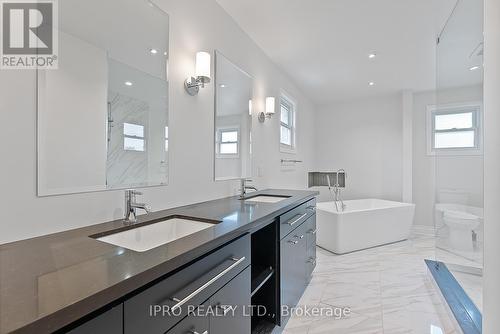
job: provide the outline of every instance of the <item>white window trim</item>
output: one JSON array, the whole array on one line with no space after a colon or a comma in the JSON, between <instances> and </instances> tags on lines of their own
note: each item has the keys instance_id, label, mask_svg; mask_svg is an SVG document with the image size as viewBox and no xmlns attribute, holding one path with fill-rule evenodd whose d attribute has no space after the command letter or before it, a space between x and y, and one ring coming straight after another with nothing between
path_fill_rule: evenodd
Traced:
<instances>
[{"instance_id":1,"label":"white window trim","mask_svg":"<svg viewBox=\"0 0 500 334\"><path fill-rule=\"evenodd\" d=\"M432 105L427 106L426 127L427 155L432 156L464 156L483 155L483 128L482 124L483 118L483 107L482 102L478 101L479 102L458 103L454 104ZM433 117L436 112L453 114L452 113L464 110L462 109L475 109L476 121L476 130L477 146L472 148L453 148L433 149L433 143L434 139Z\"/></svg>"},{"instance_id":2,"label":"white window trim","mask_svg":"<svg viewBox=\"0 0 500 334\"><path fill-rule=\"evenodd\" d=\"M230 126L218 127L216 133L216 157L220 159L238 159L240 158L241 146L241 133L239 124L234 126ZM232 131L237 131L237 137L238 135L237 142L237 154L232 154L228 153L224 154L220 153L221 137L221 132L229 132Z\"/></svg>"},{"instance_id":3,"label":"white window trim","mask_svg":"<svg viewBox=\"0 0 500 334\"><path fill-rule=\"evenodd\" d=\"M168 126L165 126L165 130L164 134L165 136L164 141L165 139L164 144L165 153L166 152L170 151L169 150L169 144L170 146L169 137L169 130Z\"/></svg>"},{"instance_id":4,"label":"white window trim","mask_svg":"<svg viewBox=\"0 0 500 334\"><path fill-rule=\"evenodd\" d=\"M297 144L297 122L296 124L297 116L297 104L294 98L290 97L290 95L283 91L282 91L280 95L279 122L279 133L281 133L281 125L282 127L281 118L281 104L283 100L292 106L292 118L291 137L291 141L292 145L290 146L281 143L281 135L279 135L279 140L280 152L284 153L293 154L297 154L296 142Z\"/></svg>"}]
</instances>

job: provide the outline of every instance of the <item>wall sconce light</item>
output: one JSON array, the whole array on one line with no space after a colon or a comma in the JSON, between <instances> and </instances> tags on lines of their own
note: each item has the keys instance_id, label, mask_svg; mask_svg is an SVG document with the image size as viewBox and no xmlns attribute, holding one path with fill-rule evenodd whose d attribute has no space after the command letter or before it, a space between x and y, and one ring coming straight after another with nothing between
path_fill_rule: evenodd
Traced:
<instances>
[{"instance_id":1,"label":"wall sconce light","mask_svg":"<svg viewBox=\"0 0 500 334\"><path fill-rule=\"evenodd\" d=\"M203 89L207 83L211 81L210 75L211 59L210 53L206 52L197 52L196 55L195 76L187 78L184 84L185 88L189 95L193 96L198 94L200 86Z\"/></svg>"},{"instance_id":2,"label":"wall sconce light","mask_svg":"<svg viewBox=\"0 0 500 334\"><path fill-rule=\"evenodd\" d=\"M248 103L248 108L250 117L252 115L253 105L251 98Z\"/></svg>"},{"instance_id":3,"label":"wall sconce light","mask_svg":"<svg viewBox=\"0 0 500 334\"><path fill-rule=\"evenodd\" d=\"M266 97L265 104L265 112L261 112L258 117L259 121L263 123L266 119L271 119L275 112L275 98L273 97Z\"/></svg>"}]
</instances>

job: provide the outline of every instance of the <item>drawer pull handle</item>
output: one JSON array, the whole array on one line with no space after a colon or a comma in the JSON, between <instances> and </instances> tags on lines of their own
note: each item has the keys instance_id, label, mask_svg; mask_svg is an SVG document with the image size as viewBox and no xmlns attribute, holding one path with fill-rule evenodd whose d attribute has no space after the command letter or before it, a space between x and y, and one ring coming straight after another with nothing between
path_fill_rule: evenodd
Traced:
<instances>
[{"instance_id":1,"label":"drawer pull handle","mask_svg":"<svg viewBox=\"0 0 500 334\"><path fill-rule=\"evenodd\" d=\"M313 235L314 235L318 232L317 231L316 229L312 230L312 229L307 232L309 233Z\"/></svg>"},{"instance_id":2,"label":"drawer pull handle","mask_svg":"<svg viewBox=\"0 0 500 334\"><path fill-rule=\"evenodd\" d=\"M201 333L199 333L195 331L190 331L190 334L199 334ZM208 330L207 330L202 333L201 334L208 334Z\"/></svg>"},{"instance_id":3,"label":"drawer pull handle","mask_svg":"<svg viewBox=\"0 0 500 334\"><path fill-rule=\"evenodd\" d=\"M301 215L296 219L292 221L290 221L287 223L289 226L293 226L294 225L307 215L307 213L305 213Z\"/></svg>"},{"instance_id":4,"label":"drawer pull handle","mask_svg":"<svg viewBox=\"0 0 500 334\"><path fill-rule=\"evenodd\" d=\"M288 242L294 245L298 244L298 241L296 240L289 240Z\"/></svg>"},{"instance_id":5,"label":"drawer pull handle","mask_svg":"<svg viewBox=\"0 0 500 334\"><path fill-rule=\"evenodd\" d=\"M219 304L216 307L219 309L221 309L223 313L223 316L226 316L227 314L231 309L231 307L227 305L223 305Z\"/></svg>"},{"instance_id":6,"label":"drawer pull handle","mask_svg":"<svg viewBox=\"0 0 500 334\"><path fill-rule=\"evenodd\" d=\"M244 261L245 261L246 257L243 257L239 259L235 258L230 259L235 262L215 276L207 282L201 286L184 298L182 300L174 297L172 300L177 303L171 308L172 313L179 308L200 293L211 285L222 277L227 273ZM206 333L201 333L204 334Z\"/></svg>"},{"instance_id":7,"label":"drawer pull handle","mask_svg":"<svg viewBox=\"0 0 500 334\"><path fill-rule=\"evenodd\" d=\"M316 211L316 207L314 206L308 206L307 209L314 211Z\"/></svg>"},{"instance_id":8,"label":"drawer pull handle","mask_svg":"<svg viewBox=\"0 0 500 334\"><path fill-rule=\"evenodd\" d=\"M299 239L303 239L304 237L304 235L299 235L301 236L295 235L294 237Z\"/></svg>"}]
</instances>

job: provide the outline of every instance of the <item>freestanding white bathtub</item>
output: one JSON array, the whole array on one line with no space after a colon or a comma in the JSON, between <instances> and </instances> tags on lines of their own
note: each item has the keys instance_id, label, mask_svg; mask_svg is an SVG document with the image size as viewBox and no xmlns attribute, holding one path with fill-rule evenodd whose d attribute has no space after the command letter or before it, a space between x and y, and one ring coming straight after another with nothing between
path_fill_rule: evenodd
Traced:
<instances>
[{"instance_id":1,"label":"freestanding white bathtub","mask_svg":"<svg viewBox=\"0 0 500 334\"><path fill-rule=\"evenodd\" d=\"M334 202L323 202L317 204L317 245L336 254L342 254L372 247L404 240L409 237L414 215L415 208L414 204L403 203L378 199L360 199L344 201L346 206L343 212L337 212Z\"/></svg>"}]
</instances>

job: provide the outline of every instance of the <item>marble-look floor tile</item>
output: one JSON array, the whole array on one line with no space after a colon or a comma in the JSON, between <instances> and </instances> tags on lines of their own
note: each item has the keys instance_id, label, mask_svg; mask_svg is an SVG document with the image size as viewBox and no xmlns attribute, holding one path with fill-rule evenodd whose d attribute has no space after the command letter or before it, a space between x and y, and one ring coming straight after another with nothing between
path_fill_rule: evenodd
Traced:
<instances>
[{"instance_id":1,"label":"marble-look floor tile","mask_svg":"<svg viewBox=\"0 0 500 334\"><path fill-rule=\"evenodd\" d=\"M331 318L321 318L311 323L308 334L333 334L331 333L340 334L384 334L383 325L381 316L375 317L371 317L353 312L347 317L339 319Z\"/></svg>"},{"instance_id":2,"label":"marble-look floor tile","mask_svg":"<svg viewBox=\"0 0 500 334\"><path fill-rule=\"evenodd\" d=\"M401 242L342 255L337 255L317 247L317 266L310 282L298 304L304 306L332 307L336 309L348 309L350 313L338 319L334 317L295 315L291 317L286 326L279 333L300 334L348 334L452 334L456 333L454 324L427 271L424 259L435 259L435 239L427 236L417 236L412 239Z\"/></svg>"}]
</instances>

